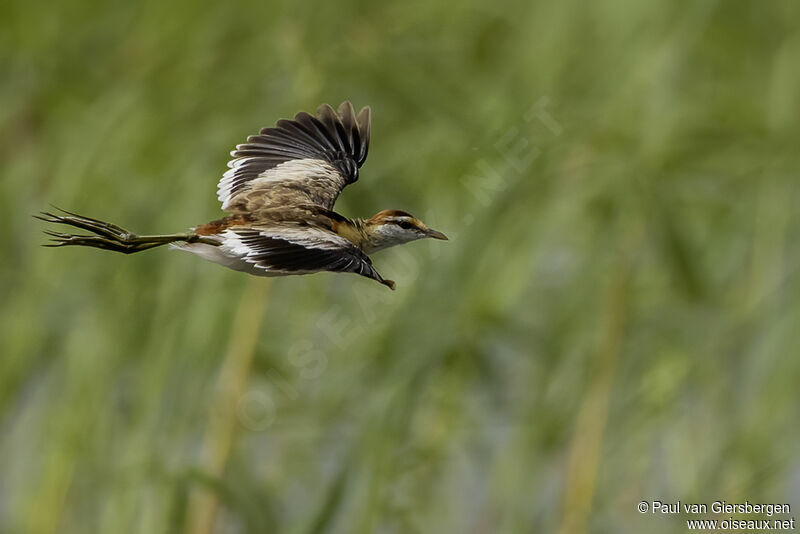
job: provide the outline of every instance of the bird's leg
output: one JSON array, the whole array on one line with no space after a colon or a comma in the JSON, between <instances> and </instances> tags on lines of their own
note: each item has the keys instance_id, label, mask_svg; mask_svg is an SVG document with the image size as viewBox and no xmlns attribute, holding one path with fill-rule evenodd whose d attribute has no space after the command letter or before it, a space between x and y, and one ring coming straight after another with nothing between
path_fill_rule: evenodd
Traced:
<instances>
[{"instance_id":1,"label":"bird's leg","mask_svg":"<svg viewBox=\"0 0 800 534\"><path fill-rule=\"evenodd\" d=\"M114 224L69 212L61 210L65 215L45 212L35 217L46 222L70 226L90 232L95 235L68 234L50 231L44 232L54 238L52 243L44 245L50 247L71 246L86 246L130 254L178 241L190 243L200 242L217 245L220 243L194 233L138 236Z\"/></svg>"}]
</instances>

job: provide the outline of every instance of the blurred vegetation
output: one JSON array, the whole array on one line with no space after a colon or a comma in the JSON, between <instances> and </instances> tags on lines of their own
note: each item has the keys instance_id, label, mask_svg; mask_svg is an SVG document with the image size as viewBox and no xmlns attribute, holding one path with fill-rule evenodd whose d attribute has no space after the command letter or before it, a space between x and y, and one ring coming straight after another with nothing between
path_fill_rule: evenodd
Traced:
<instances>
[{"instance_id":1,"label":"blurred vegetation","mask_svg":"<svg viewBox=\"0 0 800 534\"><path fill-rule=\"evenodd\" d=\"M0 531L13 533L334 532L686 532L682 519L640 515L634 507L642 500L788 502L800 510L800 358L800 247L800 11L796 2L577 2L340 2L68 1L50 5L13 0L0 4L0 218ZM260 280L164 248L130 257L88 249L43 249L42 225L29 217L52 203L144 233L175 232L220 216L214 188L235 143L279 118L346 99L373 107L373 145L361 178L336 204L344 215L365 216L384 208L406 209L452 237L450 242L420 242L374 256L380 273L399 282L397 292L351 274Z\"/></svg>"}]
</instances>

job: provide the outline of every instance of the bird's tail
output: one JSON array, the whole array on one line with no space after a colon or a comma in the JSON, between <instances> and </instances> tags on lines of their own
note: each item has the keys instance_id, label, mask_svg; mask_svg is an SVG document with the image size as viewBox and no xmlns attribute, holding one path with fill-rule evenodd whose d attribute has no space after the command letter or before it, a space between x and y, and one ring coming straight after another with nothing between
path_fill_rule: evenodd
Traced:
<instances>
[{"instance_id":1,"label":"bird's tail","mask_svg":"<svg viewBox=\"0 0 800 534\"><path fill-rule=\"evenodd\" d=\"M50 243L43 246L51 247L72 246L84 246L110 250L127 254L133 253L179 241L190 243L197 242L208 242L212 244L218 244L194 233L139 236L111 223L83 216L56 208L64 215L44 212L34 217L49 223L66 225L86 231L91 234L69 234L47 230L43 231L52 238Z\"/></svg>"}]
</instances>

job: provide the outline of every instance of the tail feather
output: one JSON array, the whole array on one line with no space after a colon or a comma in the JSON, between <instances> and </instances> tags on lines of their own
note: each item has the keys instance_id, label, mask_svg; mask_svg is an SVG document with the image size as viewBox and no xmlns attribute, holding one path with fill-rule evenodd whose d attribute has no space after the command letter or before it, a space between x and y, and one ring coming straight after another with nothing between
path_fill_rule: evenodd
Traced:
<instances>
[{"instance_id":1,"label":"tail feather","mask_svg":"<svg viewBox=\"0 0 800 534\"><path fill-rule=\"evenodd\" d=\"M49 212L44 212L34 217L48 223L64 225L90 232L90 234L70 234L47 230L43 232L52 238L50 243L43 245L47 247L78 246L85 246L129 254L180 241L189 242L204 242L209 241L194 233L140 236L132 233L112 223L76 214L59 208L54 208L64 214L56 214Z\"/></svg>"}]
</instances>

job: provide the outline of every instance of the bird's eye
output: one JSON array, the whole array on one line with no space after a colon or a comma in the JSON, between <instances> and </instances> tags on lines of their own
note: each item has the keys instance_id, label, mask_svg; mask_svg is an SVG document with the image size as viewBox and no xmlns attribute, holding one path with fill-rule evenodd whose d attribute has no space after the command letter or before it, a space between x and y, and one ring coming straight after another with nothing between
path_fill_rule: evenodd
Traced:
<instances>
[{"instance_id":1,"label":"bird's eye","mask_svg":"<svg viewBox=\"0 0 800 534\"><path fill-rule=\"evenodd\" d=\"M411 223L407 221L398 221L396 224L400 226L401 228L406 229L411 229L416 227Z\"/></svg>"}]
</instances>

